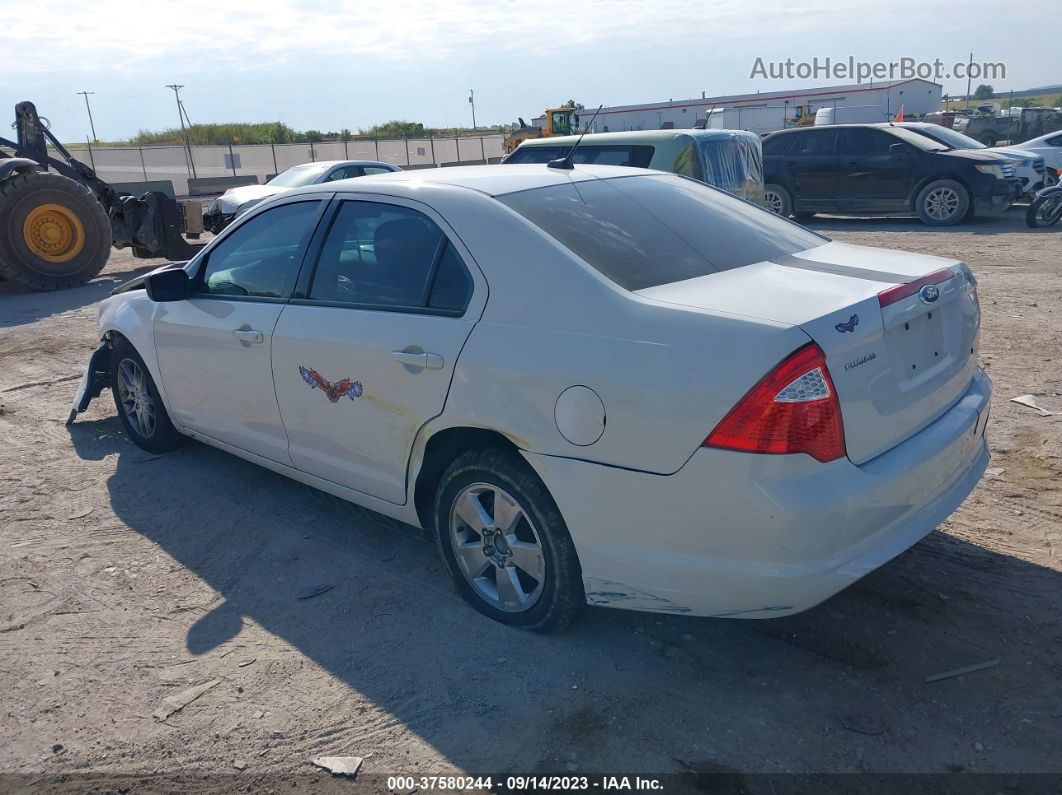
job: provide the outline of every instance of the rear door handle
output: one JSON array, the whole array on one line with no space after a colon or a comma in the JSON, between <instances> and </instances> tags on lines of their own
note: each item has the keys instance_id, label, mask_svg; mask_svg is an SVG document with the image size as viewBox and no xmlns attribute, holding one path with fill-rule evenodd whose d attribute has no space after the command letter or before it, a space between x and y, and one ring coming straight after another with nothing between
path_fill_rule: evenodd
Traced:
<instances>
[{"instance_id":1,"label":"rear door handle","mask_svg":"<svg viewBox=\"0 0 1062 795\"><path fill-rule=\"evenodd\" d=\"M255 344L261 344L264 340L264 333L246 326L232 330L232 335L244 345Z\"/></svg>"},{"instance_id":2,"label":"rear door handle","mask_svg":"<svg viewBox=\"0 0 1062 795\"><path fill-rule=\"evenodd\" d=\"M391 355L394 360L408 366L426 369L442 369L444 365L443 357L437 354L424 352L418 353L403 351L393 351Z\"/></svg>"}]
</instances>

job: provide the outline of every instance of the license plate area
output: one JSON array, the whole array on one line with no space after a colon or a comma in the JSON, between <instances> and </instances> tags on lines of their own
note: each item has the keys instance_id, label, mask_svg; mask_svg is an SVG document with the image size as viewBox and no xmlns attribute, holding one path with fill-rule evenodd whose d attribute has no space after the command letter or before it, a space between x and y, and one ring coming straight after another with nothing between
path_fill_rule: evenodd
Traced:
<instances>
[{"instance_id":1,"label":"license plate area","mask_svg":"<svg viewBox=\"0 0 1062 795\"><path fill-rule=\"evenodd\" d=\"M915 379L945 362L948 357L944 308L940 307L925 312L896 325L887 332L887 342L892 360L900 371L902 380Z\"/></svg>"}]
</instances>

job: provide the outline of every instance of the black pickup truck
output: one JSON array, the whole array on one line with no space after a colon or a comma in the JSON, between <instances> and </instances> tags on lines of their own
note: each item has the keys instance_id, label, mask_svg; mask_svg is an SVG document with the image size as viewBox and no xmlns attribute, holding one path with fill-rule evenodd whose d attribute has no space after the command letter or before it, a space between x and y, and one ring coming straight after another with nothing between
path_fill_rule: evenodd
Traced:
<instances>
[{"instance_id":1,"label":"black pickup truck","mask_svg":"<svg viewBox=\"0 0 1062 795\"><path fill-rule=\"evenodd\" d=\"M982 150L958 150L901 127L885 124L831 125L784 130L767 135L763 141L766 204L777 213L802 218L818 213L859 214L915 214L927 225L944 226L959 223L975 215L1001 214L1018 197L1019 187L1012 162L1002 155Z\"/></svg>"}]
</instances>

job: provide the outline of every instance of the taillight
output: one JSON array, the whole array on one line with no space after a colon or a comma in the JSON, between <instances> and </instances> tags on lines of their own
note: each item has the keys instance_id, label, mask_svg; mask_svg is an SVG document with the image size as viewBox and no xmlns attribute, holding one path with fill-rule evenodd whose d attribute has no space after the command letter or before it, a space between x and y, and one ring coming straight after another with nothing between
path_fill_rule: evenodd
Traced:
<instances>
[{"instance_id":1,"label":"taillight","mask_svg":"<svg viewBox=\"0 0 1062 795\"><path fill-rule=\"evenodd\" d=\"M954 272L948 268L943 268L914 281L896 285L879 293L878 298L880 308L884 308L905 298L918 293L921 288L927 285L936 285L953 278Z\"/></svg>"},{"instance_id":2,"label":"taillight","mask_svg":"<svg viewBox=\"0 0 1062 795\"><path fill-rule=\"evenodd\" d=\"M816 344L811 343L792 354L755 385L704 440L703 445L748 452L777 454L806 453L821 462L831 461L846 455L840 406L822 351Z\"/></svg>"}]
</instances>

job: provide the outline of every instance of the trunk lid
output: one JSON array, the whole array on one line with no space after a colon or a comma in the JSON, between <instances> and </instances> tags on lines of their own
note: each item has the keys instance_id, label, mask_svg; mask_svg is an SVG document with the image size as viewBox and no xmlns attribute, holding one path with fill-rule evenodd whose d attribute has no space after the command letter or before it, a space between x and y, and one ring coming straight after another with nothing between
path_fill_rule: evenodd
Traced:
<instances>
[{"instance_id":1,"label":"trunk lid","mask_svg":"<svg viewBox=\"0 0 1062 795\"><path fill-rule=\"evenodd\" d=\"M972 276L960 261L833 242L798 254L706 276L638 291L639 295L649 299L798 326L823 349L841 406L848 457L858 466L909 438L941 415L963 395L975 371L979 314ZM934 274L934 289L923 295L911 287L898 292L911 292L882 307L878 294Z\"/></svg>"}]
</instances>

